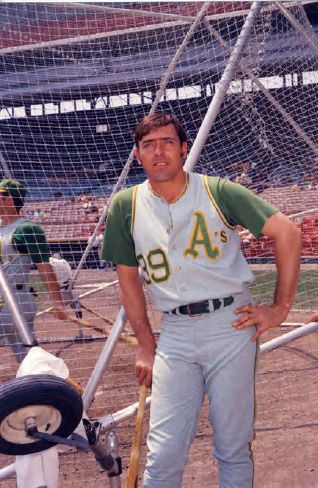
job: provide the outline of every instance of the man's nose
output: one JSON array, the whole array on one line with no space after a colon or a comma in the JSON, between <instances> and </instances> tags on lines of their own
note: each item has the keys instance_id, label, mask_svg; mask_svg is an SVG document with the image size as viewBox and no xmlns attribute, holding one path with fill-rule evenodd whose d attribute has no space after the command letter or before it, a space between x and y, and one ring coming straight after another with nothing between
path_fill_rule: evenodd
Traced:
<instances>
[{"instance_id":1,"label":"man's nose","mask_svg":"<svg viewBox=\"0 0 318 488\"><path fill-rule=\"evenodd\" d=\"M157 155L161 155L164 151L164 146L162 142L163 141L158 141L157 143L156 141L155 148L155 154Z\"/></svg>"}]
</instances>

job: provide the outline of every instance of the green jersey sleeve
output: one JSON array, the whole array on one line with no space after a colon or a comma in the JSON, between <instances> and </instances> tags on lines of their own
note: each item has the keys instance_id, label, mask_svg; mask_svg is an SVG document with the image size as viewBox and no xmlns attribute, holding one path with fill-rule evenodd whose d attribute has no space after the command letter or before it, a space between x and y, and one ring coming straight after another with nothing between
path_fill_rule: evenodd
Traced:
<instances>
[{"instance_id":1,"label":"green jersey sleeve","mask_svg":"<svg viewBox=\"0 0 318 488\"><path fill-rule=\"evenodd\" d=\"M139 266L135 253L135 247L131 231L132 209L132 199L134 187L119 191L114 197L109 209L104 235L102 254L102 259L112 262L116 264L121 264L129 266Z\"/></svg>"},{"instance_id":2,"label":"green jersey sleeve","mask_svg":"<svg viewBox=\"0 0 318 488\"><path fill-rule=\"evenodd\" d=\"M279 210L262 199L246 188L240 185L218 177L207 177L209 188L218 206L228 223L234 226L239 225L251 231L256 238L260 236L265 223L269 217Z\"/></svg>"},{"instance_id":3,"label":"green jersey sleeve","mask_svg":"<svg viewBox=\"0 0 318 488\"><path fill-rule=\"evenodd\" d=\"M30 255L33 263L36 264L49 262L49 257L50 255L49 248L44 231L40 226L34 223L30 222L24 222L15 229L12 240L14 245L18 252Z\"/></svg>"}]
</instances>

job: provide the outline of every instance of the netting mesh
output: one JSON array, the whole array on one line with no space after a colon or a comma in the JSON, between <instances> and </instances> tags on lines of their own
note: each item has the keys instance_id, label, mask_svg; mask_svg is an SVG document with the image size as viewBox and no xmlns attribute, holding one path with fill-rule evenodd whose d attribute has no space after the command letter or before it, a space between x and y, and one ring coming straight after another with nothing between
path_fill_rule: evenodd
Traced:
<instances>
[{"instance_id":1,"label":"netting mesh","mask_svg":"<svg viewBox=\"0 0 318 488\"><path fill-rule=\"evenodd\" d=\"M70 265L74 274L88 244L92 247L75 280L70 312L73 317L82 318L86 324L59 321L47 313L52 299L35 268L27 279L36 294L37 310L35 333L42 346L65 360L74 378L85 387L105 343L105 334L116 319L120 305L115 273L111 264L100 260L100 246L104 224L104 209L115 186L136 184L145 178L142 168L131 158L132 132L138 120L152 109L173 111L185 127L191 147L213 97L220 87L220 80L251 7L250 2L99 2L91 3L6 3L0 5L0 176L22 180L30 189L22 214L43 228L48 239L51 254L58 252ZM317 90L318 56L316 34L300 4L284 4L293 22L277 6L266 1L248 39L221 108L195 168L199 172L223 176L249 187L296 220L303 232L302 272L294 307L288 319L289 324L302 324L317 307L317 287L318 149ZM261 358L257 379L258 416L255 449L256 473L255 486L265 488L294 488L314 486L314 459L317 455L317 393L314 382L317 351L317 333ZM137 389L134 378L135 347L127 340L118 343L89 412L92 417L99 417L121 409L137 400ZM217 468L211 456L211 435L205 403L185 475L183 487L210 486L217 478ZM256 299L270 303L275 285L272 244L265 238L258 241L243 231L242 243L245 254L257 275L253 293ZM95 487L107 485L106 474L101 473L91 453L61 453L61 486L86 486L93 478ZM125 476L129 458L134 422L133 417L117 427ZM18 365L10 348L1 344L0 382L12 379ZM156 333L160 332L160 315L149 305L150 318ZM264 342L283 331L267 332ZM141 470L145 463L145 441L142 447ZM1 455L1 467L13 460ZM132 338L129 323L123 337ZM5 481L2 486L13 487L15 481ZM98 237L90 244L93 231Z\"/></svg>"}]
</instances>

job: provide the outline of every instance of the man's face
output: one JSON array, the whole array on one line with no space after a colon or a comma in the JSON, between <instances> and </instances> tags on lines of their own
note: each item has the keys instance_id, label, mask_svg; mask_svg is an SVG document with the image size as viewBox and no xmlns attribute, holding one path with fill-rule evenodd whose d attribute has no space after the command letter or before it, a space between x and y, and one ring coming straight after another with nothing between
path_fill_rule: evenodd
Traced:
<instances>
[{"instance_id":1,"label":"man's face","mask_svg":"<svg viewBox=\"0 0 318 488\"><path fill-rule=\"evenodd\" d=\"M139 149L135 148L134 152L135 156L140 162L146 171L149 181L158 182L165 182L173 180L176 176L183 172L183 158L185 158L187 153L187 142L181 143L173 123L169 125L153 130L143 137L139 144Z\"/></svg>"},{"instance_id":2,"label":"man's face","mask_svg":"<svg viewBox=\"0 0 318 488\"><path fill-rule=\"evenodd\" d=\"M15 209L12 198L11 197L7 192L0 192L0 216L9 215L13 214Z\"/></svg>"}]
</instances>

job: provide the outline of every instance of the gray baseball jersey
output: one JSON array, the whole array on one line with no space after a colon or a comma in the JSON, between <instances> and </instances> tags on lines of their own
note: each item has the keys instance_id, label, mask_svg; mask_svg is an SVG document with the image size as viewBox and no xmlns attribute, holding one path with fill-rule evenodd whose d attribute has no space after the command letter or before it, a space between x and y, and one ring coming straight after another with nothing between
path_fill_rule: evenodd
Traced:
<instances>
[{"instance_id":1,"label":"gray baseball jersey","mask_svg":"<svg viewBox=\"0 0 318 488\"><path fill-rule=\"evenodd\" d=\"M0 228L0 256L5 275L22 312L29 326L31 332L33 332L33 323L36 312L36 305L34 297L29 291L28 286L28 281L33 262L39 263L48 261L48 247L46 242L44 233L39 226L28 221L21 216L9 225ZM12 349L18 362L21 362L25 356L27 351L24 347L14 325L10 310L3 300L0 293L0 339L3 339Z\"/></svg>"},{"instance_id":2,"label":"gray baseball jersey","mask_svg":"<svg viewBox=\"0 0 318 488\"><path fill-rule=\"evenodd\" d=\"M169 204L152 190L148 181L136 186L129 195L131 205L124 204L125 193L120 191L110 210L105 232L103 257L118 264L137 265L141 267L145 283L149 286L150 295L157 309L163 311L167 311L184 304L208 299L225 297L233 293L240 293L253 282L253 275L240 249L240 239L235 227L238 223L251 230L256 234L260 233L266 219L277 210L246 189L221 179L189 173L184 193L174 202ZM249 215L240 215L238 208L240 204L244 213L249 208ZM232 197L220 198L220 192L222 196L232 193Z\"/></svg>"},{"instance_id":3,"label":"gray baseball jersey","mask_svg":"<svg viewBox=\"0 0 318 488\"><path fill-rule=\"evenodd\" d=\"M24 217L19 218L9 225L4 227L0 228L1 258L2 265L7 279L13 290L16 289L16 285L26 285L32 266L32 260L30 255L18 253L13 243L13 236L17 228L27 220Z\"/></svg>"}]
</instances>

